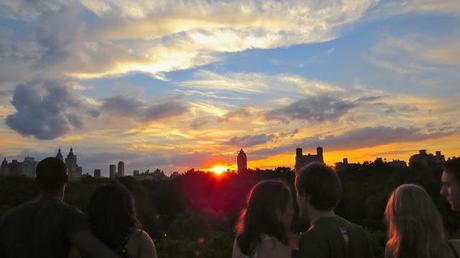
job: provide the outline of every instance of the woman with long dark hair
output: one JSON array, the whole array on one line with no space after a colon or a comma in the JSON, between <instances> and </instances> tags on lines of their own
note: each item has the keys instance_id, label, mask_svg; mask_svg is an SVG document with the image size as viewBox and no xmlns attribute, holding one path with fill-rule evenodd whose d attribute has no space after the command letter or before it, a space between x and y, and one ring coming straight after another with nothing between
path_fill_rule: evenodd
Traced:
<instances>
[{"instance_id":1,"label":"woman with long dark hair","mask_svg":"<svg viewBox=\"0 0 460 258\"><path fill-rule=\"evenodd\" d=\"M153 242L149 235L142 229L142 225L137 218L134 198L128 189L120 183L111 183L97 189L91 197L88 206L88 215L90 224L95 235L101 240L110 248L120 255L121 258L156 258L157 256L155 247Z\"/></svg>"},{"instance_id":2,"label":"woman with long dark hair","mask_svg":"<svg viewBox=\"0 0 460 258\"><path fill-rule=\"evenodd\" d=\"M441 215L428 194L422 187L412 184L404 184L395 189L388 200L385 211L385 215L388 225L388 239L385 250L385 258L453 258L454 254L448 244L445 234Z\"/></svg>"},{"instance_id":3,"label":"woman with long dark hair","mask_svg":"<svg viewBox=\"0 0 460 258\"><path fill-rule=\"evenodd\" d=\"M255 258L269 258L273 257L282 258L290 258L292 251L288 244L288 236L290 231L290 227L294 213L291 192L288 186L284 183L280 181L263 181L256 184L251 190L247 202L246 208L242 210L239 220L236 226L236 237L233 249L233 258L244 258L248 257Z\"/></svg>"}]
</instances>

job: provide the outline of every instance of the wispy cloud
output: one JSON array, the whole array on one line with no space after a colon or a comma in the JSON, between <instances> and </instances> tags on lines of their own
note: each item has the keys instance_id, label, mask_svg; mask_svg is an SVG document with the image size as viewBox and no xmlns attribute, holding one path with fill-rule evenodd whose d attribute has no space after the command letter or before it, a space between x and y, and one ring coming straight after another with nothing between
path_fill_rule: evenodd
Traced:
<instances>
[{"instance_id":1,"label":"wispy cloud","mask_svg":"<svg viewBox=\"0 0 460 258\"><path fill-rule=\"evenodd\" d=\"M341 28L358 21L374 1L370 0L337 2L324 2L285 1L281 2L269 1L196 2L170 1L141 2L123 1L102 2L86 0L81 2L52 2L45 4L39 2L29 5L24 2L2 3L3 15L19 21L32 32L17 44L27 50L26 41L29 46L31 58L11 57L19 64L30 70L29 65L40 64L40 70L50 72L58 71L77 78L92 78L117 75L135 72L145 72L164 79L164 72L190 68L216 61L221 53L237 52L255 48L261 49L290 46L296 44L322 42L336 38L340 33ZM78 14L85 11L93 13L98 19L83 19ZM8 40L17 41L11 34Z\"/></svg>"},{"instance_id":2,"label":"wispy cloud","mask_svg":"<svg viewBox=\"0 0 460 258\"><path fill-rule=\"evenodd\" d=\"M444 70L446 65L459 66L460 50L460 35L452 35L453 38L435 39L426 35L414 34L406 37L397 37L389 35L381 36L380 40L374 46L369 54L365 55L365 58L376 65L387 70L401 74L407 75L411 75L423 73L435 73L440 74Z\"/></svg>"}]
</instances>

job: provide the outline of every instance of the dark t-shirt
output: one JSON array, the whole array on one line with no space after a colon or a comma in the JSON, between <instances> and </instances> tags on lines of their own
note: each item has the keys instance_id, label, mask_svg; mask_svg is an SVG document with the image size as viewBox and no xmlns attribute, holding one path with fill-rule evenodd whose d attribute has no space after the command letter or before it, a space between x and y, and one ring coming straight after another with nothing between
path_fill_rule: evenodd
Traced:
<instances>
[{"instance_id":1,"label":"dark t-shirt","mask_svg":"<svg viewBox=\"0 0 460 258\"><path fill-rule=\"evenodd\" d=\"M369 258L373 257L369 240L366 233L361 227L346 220L336 215L335 217L321 218L316 221L306 232L302 233L299 243L299 249L300 257L307 258Z\"/></svg>"},{"instance_id":2,"label":"dark t-shirt","mask_svg":"<svg viewBox=\"0 0 460 258\"><path fill-rule=\"evenodd\" d=\"M89 226L85 216L81 211L57 199L44 197L38 200L25 203L11 210L4 215L0 222L0 258L60 258L67 257L70 249L70 237L83 230L89 230Z\"/></svg>"}]
</instances>

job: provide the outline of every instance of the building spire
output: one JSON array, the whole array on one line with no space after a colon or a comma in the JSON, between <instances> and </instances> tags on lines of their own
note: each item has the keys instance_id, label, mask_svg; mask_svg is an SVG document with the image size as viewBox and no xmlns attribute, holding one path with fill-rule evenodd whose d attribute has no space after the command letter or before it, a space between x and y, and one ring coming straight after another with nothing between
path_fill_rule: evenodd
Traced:
<instances>
[{"instance_id":1,"label":"building spire","mask_svg":"<svg viewBox=\"0 0 460 258\"><path fill-rule=\"evenodd\" d=\"M60 147L59 146L58 152L56 156L56 158L63 162L63 158Z\"/></svg>"}]
</instances>

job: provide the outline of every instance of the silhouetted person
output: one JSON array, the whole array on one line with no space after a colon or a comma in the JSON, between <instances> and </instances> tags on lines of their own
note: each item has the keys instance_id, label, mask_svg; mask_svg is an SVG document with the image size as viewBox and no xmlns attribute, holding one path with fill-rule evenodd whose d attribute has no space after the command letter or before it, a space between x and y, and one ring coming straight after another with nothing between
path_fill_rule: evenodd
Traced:
<instances>
[{"instance_id":1,"label":"silhouetted person","mask_svg":"<svg viewBox=\"0 0 460 258\"><path fill-rule=\"evenodd\" d=\"M299 207L300 216L306 218L310 221L310 225L309 229L301 234L299 242L299 248L300 256L306 258L366 258L373 257L369 240L365 231L360 227L335 214L334 210L341 197L342 191L341 183L336 173L329 167L322 163L314 162L300 169L296 176L295 184L297 192L297 199Z\"/></svg>"},{"instance_id":2,"label":"silhouetted person","mask_svg":"<svg viewBox=\"0 0 460 258\"><path fill-rule=\"evenodd\" d=\"M3 217L0 222L0 257L5 258L62 258L68 256L71 245L75 246L82 252L86 253L90 257L106 258L119 257L92 235L88 222L85 216L78 209L63 202L64 193L68 177L65 164L57 158L51 157L40 161L36 168L36 181L41 193L38 200L30 201L8 211Z\"/></svg>"},{"instance_id":3,"label":"silhouetted person","mask_svg":"<svg viewBox=\"0 0 460 258\"><path fill-rule=\"evenodd\" d=\"M91 197L88 206L88 214L91 227L95 235L104 242L107 246L113 250L123 258L156 258L157 254L154 244L148 233L143 230L141 224L137 218L134 198L127 188L121 184L117 183L108 184L97 189Z\"/></svg>"},{"instance_id":4,"label":"silhouetted person","mask_svg":"<svg viewBox=\"0 0 460 258\"><path fill-rule=\"evenodd\" d=\"M450 205L452 210L459 212L460 210L460 158L454 158L445 162L444 167L441 178L441 187L440 194L448 201ZM460 240L451 240L451 242L455 247L459 255L460 253Z\"/></svg>"},{"instance_id":5,"label":"silhouetted person","mask_svg":"<svg viewBox=\"0 0 460 258\"><path fill-rule=\"evenodd\" d=\"M422 187L411 184L404 184L395 189L388 200L385 211L385 215L388 225L388 239L385 250L385 258L410 258L414 257L421 258L454 258L453 250L449 246L445 234L441 215L428 194Z\"/></svg>"},{"instance_id":6,"label":"silhouetted person","mask_svg":"<svg viewBox=\"0 0 460 258\"><path fill-rule=\"evenodd\" d=\"M247 257L256 258L288 258L292 257L292 251L288 244L288 236L290 231L290 227L294 213L291 193L288 187L285 183L278 181L263 181L256 184L251 190L247 202L246 207L242 212L236 227L237 233L233 248L232 258L243 258Z\"/></svg>"}]
</instances>

